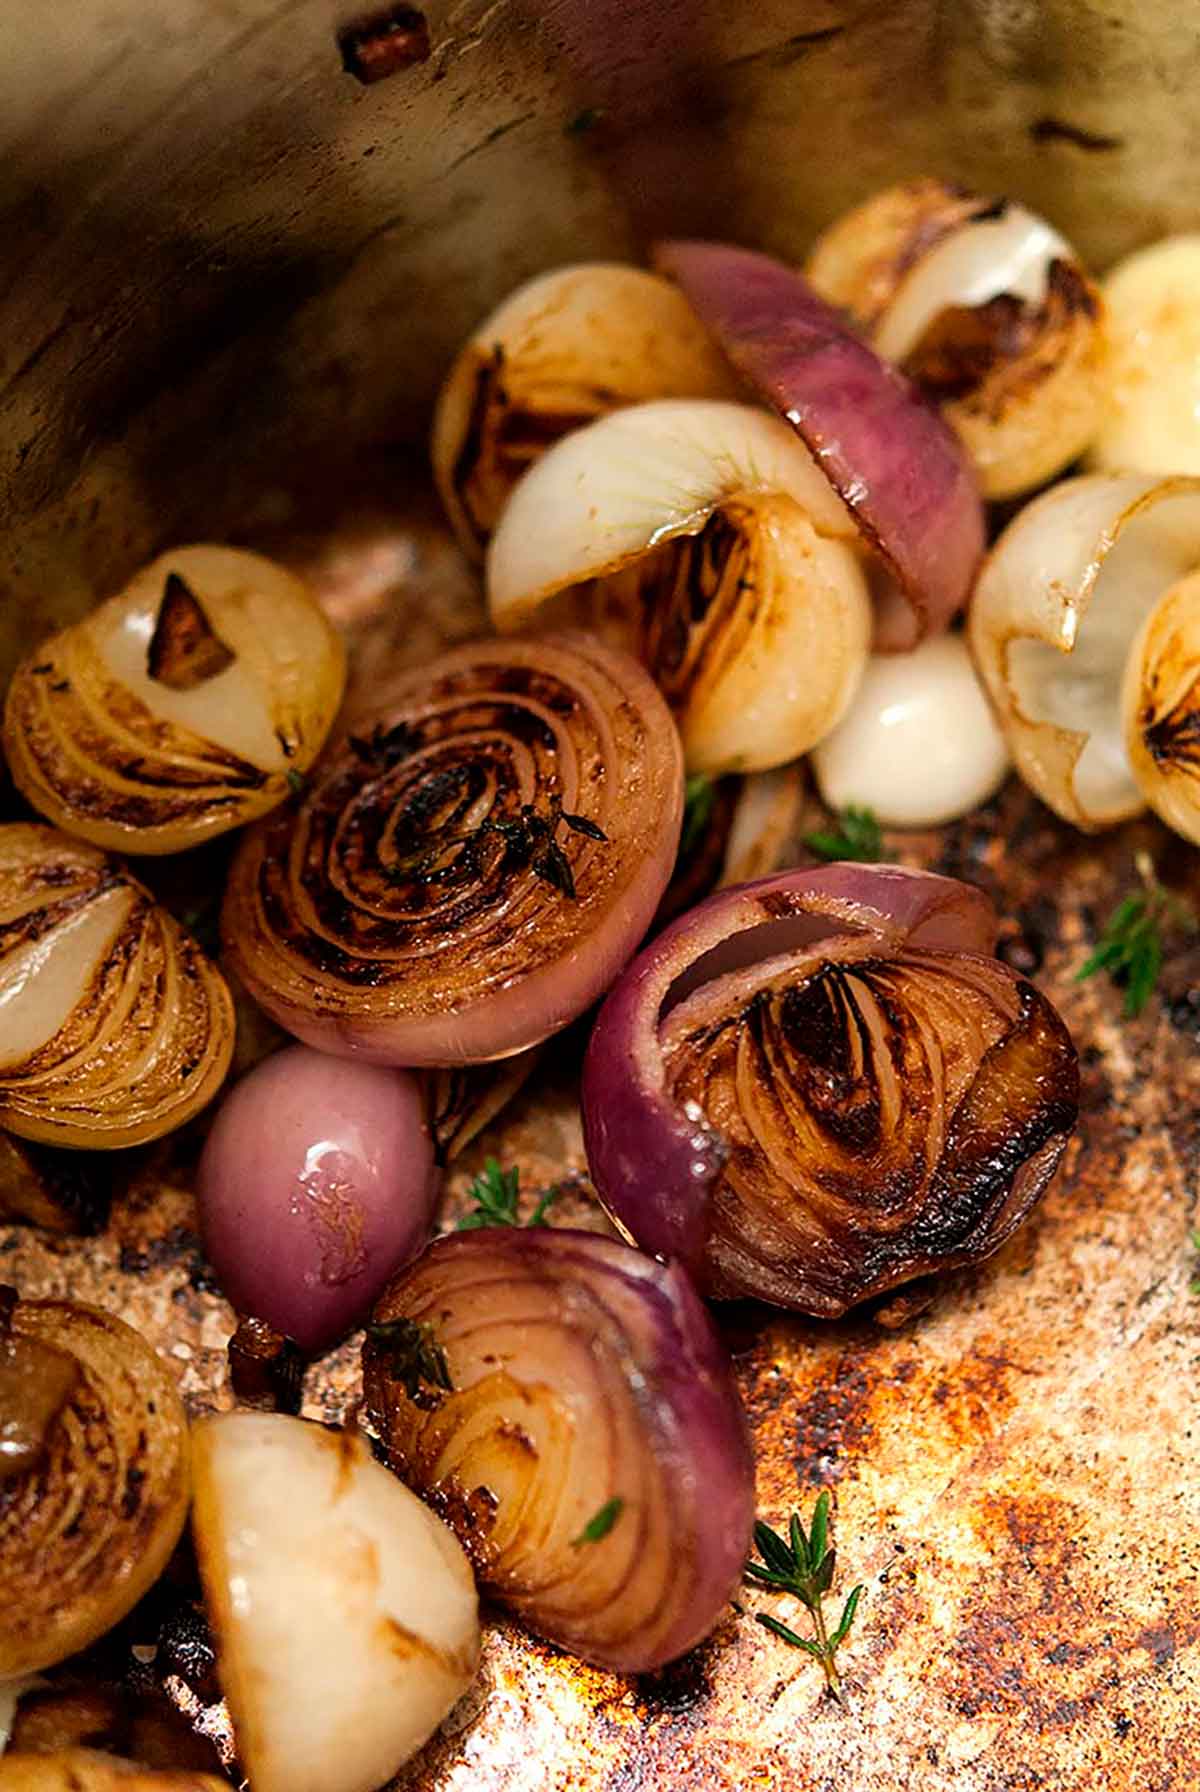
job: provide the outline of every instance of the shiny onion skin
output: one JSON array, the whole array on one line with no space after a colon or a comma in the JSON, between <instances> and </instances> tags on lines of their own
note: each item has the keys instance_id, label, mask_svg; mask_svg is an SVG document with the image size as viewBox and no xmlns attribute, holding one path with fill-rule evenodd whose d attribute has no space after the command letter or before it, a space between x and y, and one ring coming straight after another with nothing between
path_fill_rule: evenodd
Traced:
<instances>
[{"instance_id":1,"label":"shiny onion skin","mask_svg":"<svg viewBox=\"0 0 1200 1792\"><path fill-rule=\"evenodd\" d=\"M1097 434L1112 374L1103 299L1070 245L1040 217L1013 201L982 196L932 177L884 189L836 220L817 241L806 265L806 276L827 301L844 309L880 354L895 362L940 408L970 455L987 498L1004 500L1032 490L1073 461Z\"/></svg>"},{"instance_id":2,"label":"shiny onion skin","mask_svg":"<svg viewBox=\"0 0 1200 1792\"><path fill-rule=\"evenodd\" d=\"M588 1661L623 1672L642 1672L677 1658L709 1633L740 1580L753 1522L753 1465L745 1423L727 1359L702 1304L679 1265L660 1265L614 1240L574 1230L496 1228L444 1237L393 1282L378 1307L363 1355L368 1408L396 1471L448 1519L474 1563L480 1585L539 1634ZM398 1374L384 1339L398 1324L441 1354L451 1390Z\"/></svg>"},{"instance_id":3,"label":"shiny onion skin","mask_svg":"<svg viewBox=\"0 0 1200 1792\"><path fill-rule=\"evenodd\" d=\"M584 635L469 644L393 684L384 707L330 752L302 800L254 831L241 846L230 876L221 919L226 951L249 991L283 1026L318 1049L377 1062L421 1067L479 1062L515 1055L562 1028L607 988L641 938L669 879L679 835L683 782L679 741L662 698L634 660Z\"/></svg>"},{"instance_id":4,"label":"shiny onion skin","mask_svg":"<svg viewBox=\"0 0 1200 1792\"><path fill-rule=\"evenodd\" d=\"M264 1320L308 1351L326 1347L361 1317L395 1270L419 1251L429 1236L439 1183L419 1079L405 1071L337 1060L297 1044L273 1055L242 1078L220 1105L207 1136L195 1183L204 1245L224 1291L239 1313Z\"/></svg>"},{"instance_id":5,"label":"shiny onion skin","mask_svg":"<svg viewBox=\"0 0 1200 1792\"><path fill-rule=\"evenodd\" d=\"M628 969L602 1008L584 1068L584 1135L596 1190L615 1220L642 1248L685 1261L711 1296L752 1296L827 1318L913 1277L977 1261L993 1252L1028 1213L1054 1171L1077 1117L1078 1074L1075 1050L1061 1019L1037 990L991 956L996 920L983 893L950 879L897 867L838 864L811 871L794 870L720 893L665 931Z\"/></svg>"},{"instance_id":6,"label":"shiny onion skin","mask_svg":"<svg viewBox=\"0 0 1200 1792\"><path fill-rule=\"evenodd\" d=\"M655 263L675 280L743 378L801 437L892 584L877 600L875 646L882 651L908 650L929 634L941 632L966 602L984 547L984 516L974 473L957 439L906 378L858 338L841 317L800 275L771 257L720 243L673 241L657 245Z\"/></svg>"},{"instance_id":7,"label":"shiny onion skin","mask_svg":"<svg viewBox=\"0 0 1200 1792\"><path fill-rule=\"evenodd\" d=\"M287 799L294 776L306 772L326 738L340 703L346 673L341 641L304 584L275 563L242 550L206 545L173 549L139 572L126 589L39 646L15 671L5 705L3 740L13 780L35 809L70 833L104 847L132 854L175 853L263 814Z\"/></svg>"},{"instance_id":8,"label":"shiny onion skin","mask_svg":"<svg viewBox=\"0 0 1200 1792\"><path fill-rule=\"evenodd\" d=\"M40 1459L21 1474L0 1480L0 1680L38 1671L86 1647L123 1618L157 1579L183 1531L190 1489L187 1422L177 1386L168 1368L137 1332L112 1315L66 1301L18 1301L10 1321L9 1345L14 1351L50 1349L75 1364L76 1378L65 1404L48 1426Z\"/></svg>"},{"instance_id":9,"label":"shiny onion skin","mask_svg":"<svg viewBox=\"0 0 1200 1792\"><path fill-rule=\"evenodd\" d=\"M586 263L551 270L520 286L475 330L457 358L438 398L433 429L432 458L436 482L456 533L469 556L479 559L517 478L559 437L624 404L670 396L735 397L735 377L680 294L667 282L642 269L618 264Z\"/></svg>"},{"instance_id":10,"label":"shiny onion skin","mask_svg":"<svg viewBox=\"0 0 1200 1792\"><path fill-rule=\"evenodd\" d=\"M14 822L0 828L0 1098L0 1126L28 1139L75 1148L112 1149L144 1143L177 1129L213 1098L229 1067L234 1041L234 1007L224 979L187 932L120 864L96 849L45 827Z\"/></svg>"}]
</instances>

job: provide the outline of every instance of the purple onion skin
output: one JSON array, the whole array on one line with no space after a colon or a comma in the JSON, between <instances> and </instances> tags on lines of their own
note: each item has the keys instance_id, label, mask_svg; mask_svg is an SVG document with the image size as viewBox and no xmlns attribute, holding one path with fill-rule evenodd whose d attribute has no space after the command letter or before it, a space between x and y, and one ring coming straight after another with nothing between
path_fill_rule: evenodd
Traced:
<instances>
[{"instance_id":1,"label":"purple onion skin","mask_svg":"<svg viewBox=\"0 0 1200 1792\"><path fill-rule=\"evenodd\" d=\"M197 1187L203 1243L224 1291L239 1313L264 1320L309 1352L327 1347L361 1319L392 1274L420 1252L429 1235L440 1182L419 1083L413 1074L330 1057L297 1045L272 1056L241 1079L220 1106L201 1157Z\"/></svg>"},{"instance_id":2,"label":"purple onion skin","mask_svg":"<svg viewBox=\"0 0 1200 1792\"><path fill-rule=\"evenodd\" d=\"M738 371L802 438L899 587L880 602L876 622L876 647L904 651L944 629L969 596L986 544L984 511L971 463L951 429L906 376L879 357L795 271L769 256L719 243L671 240L656 247L655 265L676 282Z\"/></svg>"},{"instance_id":3,"label":"purple onion skin","mask_svg":"<svg viewBox=\"0 0 1200 1792\"><path fill-rule=\"evenodd\" d=\"M983 892L952 879L904 868L843 862L815 869L795 869L720 891L672 923L627 968L601 1008L585 1060L582 1099L585 1144L593 1181L608 1211L626 1236L654 1255L681 1260L693 1274L701 1275L708 1240L711 1197L727 1158L724 1141L702 1116L683 1113L668 1093L656 1030L665 1000L694 963L710 954L735 955L738 937L765 926L781 930L776 950L831 934L860 929L929 949L991 953L998 933L995 912ZM724 967L710 959L709 975Z\"/></svg>"}]
</instances>

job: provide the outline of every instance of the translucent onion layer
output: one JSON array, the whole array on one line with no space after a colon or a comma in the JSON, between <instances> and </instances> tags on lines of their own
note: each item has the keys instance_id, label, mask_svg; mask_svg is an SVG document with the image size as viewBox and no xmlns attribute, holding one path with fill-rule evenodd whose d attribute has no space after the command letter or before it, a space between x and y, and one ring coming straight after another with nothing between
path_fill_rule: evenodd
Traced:
<instances>
[{"instance_id":1,"label":"translucent onion layer","mask_svg":"<svg viewBox=\"0 0 1200 1792\"><path fill-rule=\"evenodd\" d=\"M99 851L45 827L14 823L0 829L0 1126L25 1137L56 1145L110 1149L142 1143L178 1128L212 1099L228 1071L234 1040L234 1006L222 976L193 940L123 867Z\"/></svg>"},{"instance_id":2,"label":"translucent onion layer","mask_svg":"<svg viewBox=\"0 0 1200 1792\"><path fill-rule=\"evenodd\" d=\"M662 699L636 662L584 635L475 643L395 682L379 712L329 754L301 801L256 830L242 845L231 874L221 922L226 947L243 981L268 1012L299 1037L323 1050L401 1065L455 1065L513 1056L562 1028L607 988L642 936L668 881L679 836L683 778L678 738Z\"/></svg>"},{"instance_id":3,"label":"translucent onion layer","mask_svg":"<svg viewBox=\"0 0 1200 1792\"><path fill-rule=\"evenodd\" d=\"M629 967L603 1008L588 1051L583 1090L585 1137L594 1182L613 1219L643 1248L687 1262L710 1295L757 1297L827 1318L911 1278L984 1258L1007 1238L1043 1192L1075 1123L1078 1087L1076 1054L1062 1021L1038 991L990 955L996 920L982 893L953 880L894 867L840 864L813 871L792 871L720 893L672 925Z\"/></svg>"},{"instance_id":4,"label":"translucent onion layer","mask_svg":"<svg viewBox=\"0 0 1200 1792\"><path fill-rule=\"evenodd\" d=\"M446 1516L471 1556L481 1585L541 1635L599 1665L636 1673L681 1655L711 1630L741 1577L753 1519L753 1469L745 1423L730 1370L707 1314L679 1265L662 1266L610 1238L568 1230L494 1228L442 1238L392 1284L376 1311L363 1359L367 1402L396 1471Z\"/></svg>"},{"instance_id":5,"label":"translucent onion layer","mask_svg":"<svg viewBox=\"0 0 1200 1792\"><path fill-rule=\"evenodd\" d=\"M344 655L339 638L302 582L268 559L239 550L208 545L173 549L142 570L123 592L101 604L84 620L47 640L16 669L6 700L3 739L14 781L35 808L66 831L101 846L135 854L175 853L263 814L286 799L295 776L308 770L334 721L344 685Z\"/></svg>"}]
</instances>

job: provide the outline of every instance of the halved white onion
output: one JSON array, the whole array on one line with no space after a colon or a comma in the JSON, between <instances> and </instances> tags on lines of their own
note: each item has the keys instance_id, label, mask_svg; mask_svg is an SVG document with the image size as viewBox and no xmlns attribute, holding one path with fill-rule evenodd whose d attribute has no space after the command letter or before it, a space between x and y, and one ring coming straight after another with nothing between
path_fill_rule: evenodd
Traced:
<instances>
[{"instance_id":1,"label":"halved white onion","mask_svg":"<svg viewBox=\"0 0 1200 1792\"><path fill-rule=\"evenodd\" d=\"M480 558L515 481L558 437L620 406L663 396L733 397L737 383L727 363L678 290L668 282L644 270L619 264L586 263L554 269L517 288L476 330L460 352L441 391L433 420L432 459L438 487L459 539L473 558Z\"/></svg>"},{"instance_id":2,"label":"halved white onion","mask_svg":"<svg viewBox=\"0 0 1200 1792\"><path fill-rule=\"evenodd\" d=\"M1110 331L1110 368L1103 419L1088 458L1093 467L1131 471L1200 474L1200 234L1175 236L1138 251L1111 270L1104 283Z\"/></svg>"},{"instance_id":3,"label":"halved white onion","mask_svg":"<svg viewBox=\"0 0 1200 1792\"><path fill-rule=\"evenodd\" d=\"M1122 719L1152 705L1146 728L1159 721L1162 692L1153 696L1153 669L1175 661L1158 631L1145 634L1139 663L1150 670L1130 673L1134 684L1121 696L1138 635L1162 599L1200 564L1200 479L1093 474L1063 482L1027 506L1002 534L985 563L968 615L971 648L1024 781L1058 814L1082 829L1100 829L1140 813L1151 793L1144 759L1129 760ZM1181 689L1172 672L1163 688L1175 701ZM1195 603L1195 588L1188 584L1186 602Z\"/></svg>"},{"instance_id":4,"label":"halved white onion","mask_svg":"<svg viewBox=\"0 0 1200 1792\"><path fill-rule=\"evenodd\" d=\"M710 773L763 769L786 762L809 749L837 723L852 698L867 657L872 619L856 524L801 442L781 420L751 407L714 401L668 400L624 409L568 436L547 453L516 487L487 556L489 605L497 629L515 631L547 613L589 623L645 659L677 716L689 770Z\"/></svg>"},{"instance_id":5,"label":"halved white onion","mask_svg":"<svg viewBox=\"0 0 1200 1792\"><path fill-rule=\"evenodd\" d=\"M935 178L884 189L834 222L815 244L805 270L822 296L848 309L879 353L903 366L940 406L972 457L985 497L1002 499L1033 489L1081 454L1098 430L1108 373L1106 336L1101 297L1068 241L1041 217L1015 202L977 196Z\"/></svg>"},{"instance_id":6,"label":"halved white onion","mask_svg":"<svg viewBox=\"0 0 1200 1792\"><path fill-rule=\"evenodd\" d=\"M427 1738L473 1678L478 1652L477 1600L471 1570L452 1532L397 1479L379 1464L359 1437L284 1415L241 1411L203 1420L194 1432L194 1528L200 1568L217 1642L217 1667L253 1792L375 1792Z\"/></svg>"},{"instance_id":7,"label":"halved white onion","mask_svg":"<svg viewBox=\"0 0 1200 1792\"><path fill-rule=\"evenodd\" d=\"M870 808L882 824L902 828L934 827L963 816L988 800L997 791L1009 768L1009 755L961 635L945 635L928 640L906 655L876 655L871 658L853 705L838 727L814 751L811 764L824 801L834 810L856 805Z\"/></svg>"}]
</instances>

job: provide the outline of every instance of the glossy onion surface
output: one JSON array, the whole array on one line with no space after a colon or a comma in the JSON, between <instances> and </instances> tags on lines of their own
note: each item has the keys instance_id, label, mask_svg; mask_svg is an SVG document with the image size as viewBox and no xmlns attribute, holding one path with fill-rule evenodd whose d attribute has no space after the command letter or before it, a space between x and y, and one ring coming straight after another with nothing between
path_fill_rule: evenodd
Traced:
<instances>
[{"instance_id":1,"label":"glossy onion surface","mask_svg":"<svg viewBox=\"0 0 1200 1792\"><path fill-rule=\"evenodd\" d=\"M569 1230L494 1228L444 1237L392 1284L377 1309L363 1359L367 1402L397 1472L445 1514L474 1561L480 1584L540 1634L590 1661L624 1671L649 1670L683 1653L711 1630L741 1577L753 1519L753 1471L746 1429L730 1369L705 1310L679 1265L663 1266L611 1239Z\"/></svg>"},{"instance_id":2,"label":"glossy onion surface","mask_svg":"<svg viewBox=\"0 0 1200 1792\"><path fill-rule=\"evenodd\" d=\"M682 761L678 738L662 699L635 661L584 636L476 642L396 682L383 709L329 755L303 799L244 841L230 876L221 923L226 949L253 995L284 1027L322 1050L403 1065L442 1065L509 1057L562 1028L609 985L647 928L674 864L682 807Z\"/></svg>"}]
</instances>

